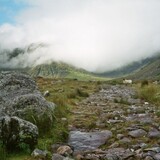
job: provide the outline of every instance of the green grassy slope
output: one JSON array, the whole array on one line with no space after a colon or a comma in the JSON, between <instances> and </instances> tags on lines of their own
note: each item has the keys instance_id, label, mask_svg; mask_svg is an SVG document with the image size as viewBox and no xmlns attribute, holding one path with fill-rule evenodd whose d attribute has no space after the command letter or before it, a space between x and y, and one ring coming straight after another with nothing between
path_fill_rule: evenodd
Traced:
<instances>
[{"instance_id":1,"label":"green grassy slope","mask_svg":"<svg viewBox=\"0 0 160 160\"><path fill-rule=\"evenodd\" d=\"M133 78L134 79L148 79L155 80L159 79L160 81L160 57L156 57L158 58L156 59L152 62L148 63L148 64L141 68L131 75L129 77Z\"/></svg>"},{"instance_id":2,"label":"green grassy slope","mask_svg":"<svg viewBox=\"0 0 160 160\"><path fill-rule=\"evenodd\" d=\"M150 57L140 61L134 62L130 64L116 70L99 74L103 76L115 78L126 77L139 80L140 79L160 79L160 54L155 55L157 56Z\"/></svg>"},{"instance_id":3,"label":"green grassy slope","mask_svg":"<svg viewBox=\"0 0 160 160\"><path fill-rule=\"evenodd\" d=\"M40 76L40 77L57 78L61 77L62 78L67 78L83 80L107 80L107 78L105 78L93 75L93 74L82 69L79 69L75 67L62 62L53 62L50 64L46 64L38 65L34 67L31 68L28 72L31 76L36 77Z\"/></svg>"}]
</instances>

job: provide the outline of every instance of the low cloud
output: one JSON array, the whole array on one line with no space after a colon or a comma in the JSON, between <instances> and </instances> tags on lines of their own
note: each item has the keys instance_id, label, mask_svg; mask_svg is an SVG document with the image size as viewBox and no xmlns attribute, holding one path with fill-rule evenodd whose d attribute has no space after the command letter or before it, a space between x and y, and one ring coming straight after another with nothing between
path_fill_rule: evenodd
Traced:
<instances>
[{"instance_id":1,"label":"low cloud","mask_svg":"<svg viewBox=\"0 0 160 160\"><path fill-rule=\"evenodd\" d=\"M159 17L160 13L160 0L111 0L44 0L34 0L36 1L26 0L30 7L22 11L16 18L16 24L4 24L0 26L0 46L1 50L7 49L11 50L17 47L24 48L33 43L37 44L42 43L46 45L37 49L33 52L27 52L27 50L22 54L18 55L16 58L8 59L9 53L1 52L0 59L0 63L6 66L13 67L19 66L24 67L45 63L53 60L58 61L63 61L90 71L101 72L111 70L140 59L151 56L160 51L160 21Z\"/></svg>"}]
</instances>

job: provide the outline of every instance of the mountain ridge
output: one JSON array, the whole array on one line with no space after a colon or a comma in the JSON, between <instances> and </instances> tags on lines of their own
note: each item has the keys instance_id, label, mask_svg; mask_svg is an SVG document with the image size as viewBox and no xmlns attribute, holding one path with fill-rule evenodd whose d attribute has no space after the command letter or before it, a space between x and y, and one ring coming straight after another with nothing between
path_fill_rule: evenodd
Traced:
<instances>
[{"instance_id":1,"label":"mountain ridge","mask_svg":"<svg viewBox=\"0 0 160 160\"><path fill-rule=\"evenodd\" d=\"M86 77L90 79L98 77L116 78L123 77L129 77L135 79L155 79L160 78L160 53L158 53L154 56L143 59L139 61L136 61L122 67L115 70L110 71L102 73L93 73L85 70L60 61L59 62L53 61L49 63L47 62L42 64L36 65L32 64L31 66L27 67L23 67L23 62L25 59L16 64L10 65L15 62L16 59L25 54L32 54L32 52L36 51L40 48L48 47L46 46L48 45L43 43L39 43L35 44L33 43L23 48L16 48L12 50L1 50L0 59L0 70L17 70L27 72L32 76L34 77L38 76L47 77L78 78L86 78ZM9 65L6 63L10 61Z\"/></svg>"},{"instance_id":2,"label":"mountain ridge","mask_svg":"<svg viewBox=\"0 0 160 160\"><path fill-rule=\"evenodd\" d=\"M57 78L67 78L83 80L100 80L107 79L107 77L105 78L98 76L93 73L87 71L83 69L75 67L71 65L60 61L61 62L57 62L53 61L51 63L47 64L48 63L44 64L38 65L29 69L28 72L32 77L36 77L40 76L40 77Z\"/></svg>"},{"instance_id":3,"label":"mountain ridge","mask_svg":"<svg viewBox=\"0 0 160 160\"><path fill-rule=\"evenodd\" d=\"M127 77L135 79L155 79L159 78L160 72L160 55L159 53L154 56L150 57L149 57L139 61L133 62L127 65L112 71L106 72L99 74L99 75L107 77L116 78L123 77Z\"/></svg>"}]
</instances>

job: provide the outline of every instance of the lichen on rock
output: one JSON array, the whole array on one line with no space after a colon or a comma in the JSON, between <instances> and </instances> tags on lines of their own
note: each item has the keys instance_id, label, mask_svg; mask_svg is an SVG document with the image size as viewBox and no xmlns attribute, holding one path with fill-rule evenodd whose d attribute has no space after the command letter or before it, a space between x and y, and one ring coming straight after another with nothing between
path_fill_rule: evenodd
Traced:
<instances>
[{"instance_id":1,"label":"lichen on rock","mask_svg":"<svg viewBox=\"0 0 160 160\"><path fill-rule=\"evenodd\" d=\"M11 150L16 149L20 147L20 144L25 143L29 148L33 148L37 143L38 134L38 130L37 126L27 121L21 119L17 117L13 117L5 116L0 118L0 138L3 142L7 149Z\"/></svg>"}]
</instances>

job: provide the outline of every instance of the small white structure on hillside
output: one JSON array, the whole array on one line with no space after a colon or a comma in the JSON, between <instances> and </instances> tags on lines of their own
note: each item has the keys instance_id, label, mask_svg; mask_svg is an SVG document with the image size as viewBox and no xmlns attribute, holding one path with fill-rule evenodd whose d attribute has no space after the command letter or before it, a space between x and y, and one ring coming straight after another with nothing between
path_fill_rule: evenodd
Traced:
<instances>
[{"instance_id":1,"label":"small white structure on hillside","mask_svg":"<svg viewBox=\"0 0 160 160\"><path fill-rule=\"evenodd\" d=\"M128 79L123 79L123 84L127 84L126 85L128 84L132 84L133 83L132 80Z\"/></svg>"}]
</instances>

